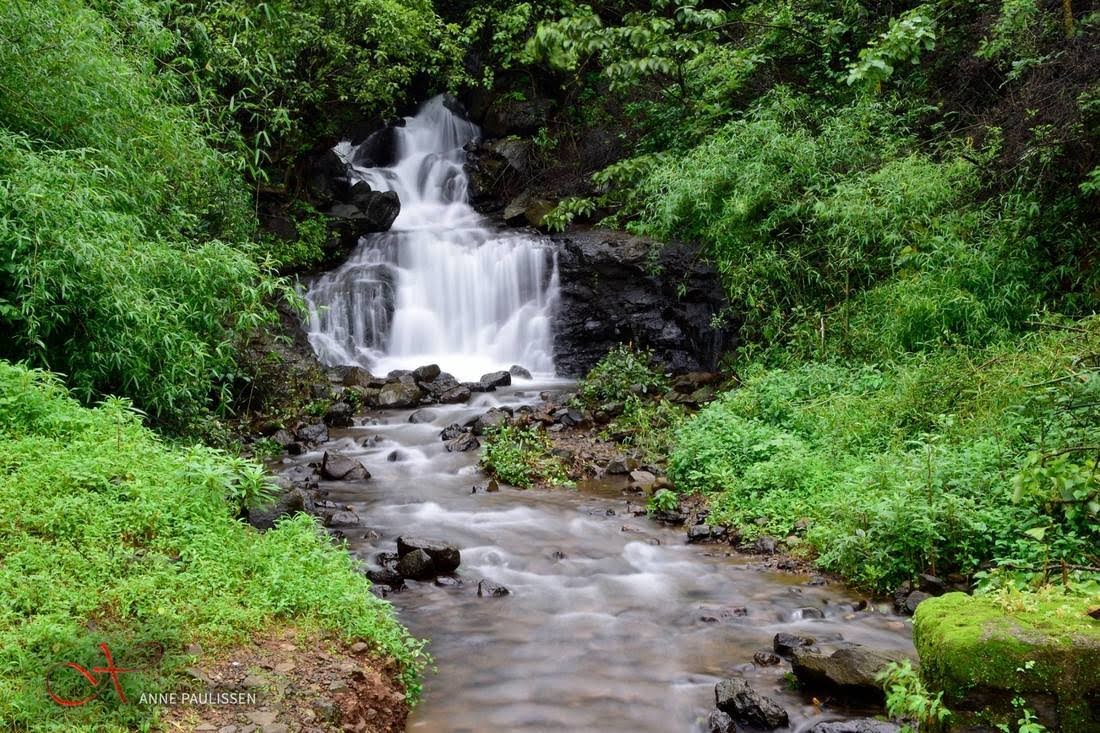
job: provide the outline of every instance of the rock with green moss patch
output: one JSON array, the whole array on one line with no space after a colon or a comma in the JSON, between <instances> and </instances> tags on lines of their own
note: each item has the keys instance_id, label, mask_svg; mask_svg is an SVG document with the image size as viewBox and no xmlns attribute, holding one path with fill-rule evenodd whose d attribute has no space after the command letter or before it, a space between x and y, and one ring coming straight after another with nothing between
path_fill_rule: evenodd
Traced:
<instances>
[{"instance_id":1,"label":"rock with green moss patch","mask_svg":"<svg viewBox=\"0 0 1100 733\"><path fill-rule=\"evenodd\" d=\"M922 677L931 689L944 692L944 702L956 715L956 725L965 729L977 725L991 726L1001 722L1014 724L1022 715L1012 701L1019 697L1049 729L1071 733L1100 730L1100 622L1088 616L1088 600L1052 594L1020 595L999 598L952 593L921 603L914 616L914 637L921 661Z\"/></svg>"}]
</instances>

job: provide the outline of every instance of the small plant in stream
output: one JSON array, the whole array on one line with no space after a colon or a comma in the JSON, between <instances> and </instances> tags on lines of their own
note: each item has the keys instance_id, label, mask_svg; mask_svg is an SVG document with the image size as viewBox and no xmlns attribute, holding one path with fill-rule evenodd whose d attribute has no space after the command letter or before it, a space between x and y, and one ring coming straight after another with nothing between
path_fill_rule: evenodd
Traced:
<instances>
[{"instance_id":1,"label":"small plant in stream","mask_svg":"<svg viewBox=\"0 0 1100 733\"><path fill-rule=\"evenodd\" d=\"M919 730L938 730L942 728L949 717L951 712L942 704L942 692L933 696L924 684L908 660L890 663L876 678L882 685L886 693L886 709L892 719L917 722ZM903 730L913 730L908 726L904 726Z\"/></svg>"},{"instance_id":2,"label":"small plant in stream","mask_svg":"<svg viewBox=\"0 0 1100 733\"><path fill-rule=\"evenodd\" d=\"M673 491L666 489L660 489L648 500L646 508L648 513L668 512L675 511L679 506L679 498Z\"/></svg>"},{"instance_id":3,"label":"small plant in stream","mask_svg":"<svg viewBox=\"0 0 1100 733\"><path fill-rule=\"evenodd\" d=\"M508 424L503 424L490 431L486 438L481 460L482 464L488 472L507 483L520 488L530 488L539 480L557 486L572 486L565 467L560 459L550 454L551 446L548 436L535 426L522 427Z\"/></svg>"},{"instance_id":4,"label":"small plant in stream","mask_svg":"<svg viewBox=\"0 0 1100 733\"><path fill-rule=\"evenodd\" d=\"M667 381L662 373L653 367L651 352L634 349L630 344L623 344L613 349L597 363L580 384L578 393L582 401L589 406L607 402L625 402L629 397L639 394L653 393L667 388Z\"/></svg>"}]
</instances>

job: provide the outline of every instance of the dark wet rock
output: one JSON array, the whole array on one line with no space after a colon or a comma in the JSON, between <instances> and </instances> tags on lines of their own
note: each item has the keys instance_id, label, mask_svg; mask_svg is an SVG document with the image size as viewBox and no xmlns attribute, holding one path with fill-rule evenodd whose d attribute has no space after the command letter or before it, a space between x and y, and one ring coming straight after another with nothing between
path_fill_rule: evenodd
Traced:
<instances>
[{"instance_id":1,"label":"dark wet rock","mask_svg":"<svg viewBox=\"0 0 1100 733\"><path fill-rule=\"evenodd\" d=\"M557 236L559 274L561 282L560 305L554 318L556 367L563 376L581 376L614 346L627 341L652 350L661 364L675 371L713 371L721 354L735 345L736 322L713 328L714 317L728 306L718 274L694 246L677 243L662 244L620 232L593 230Z\"/></svg>"},{"instance_id":2,"label":"dark wet rock","mask_svg":"<svg viewBox=\"0 0 1100 733\"><path fill-rule=\"evenodd\" d=\"M440 376L442 372L439 366L434 364L419 367L411 372L411 376L418 382L431 382Z\"/></svg>"},{"instance_id":3,"label":"dark wet rock","mask_svg":"<svg viewBox=\"0 0 1100 733\"><path fill-rule=\"evenodd\" d=\"M707 720L707 728L710 733L737 733L736 725L732 717L728 714L720 710L715 710L710 713Z\"/></svg>"},{"instance_id":4,"label":"dark wet rock","mask_svg":"<svg viewBox=\"0 0 1100 733\"><path fill-rule=\"evenodd\" d=\"M486 493L494 493L499 491L499 484L496 479L490 479L486 486Z\"/></svg>"},{"instance_id":5,"label":"dark wet rock","mask_svg":"<svg viewBox=\"0 0 1100 733\"><path fill-rule=\"evenodd\" d=\"M325 424L331 427L350 427L353 423L353 409L348 403L341 401L332 404L326 412L323 418Z\"/></svg>"},{"instance_id":6,"label":"dark wet rock","mask_svg":"<svg viewBox=\"0 0 1100 733\"><path fill-rule=\"evenodd\" d=\"M398 450L393 450L387 455L386 460L389 462L397 462L401 461L405 459L405 455L402 451Z\"/></svg>"},{"instance_id":7,"label":"dark wet rock","mask_svg":"<svg viewBox=\"0 0 1100 733\"><path fill-rule=\"evenodd\" d=\"M412 377L412 371L404 369L394 369L386 374L387 381L398 380L403 377Z\"/></svg>"},{"instance_id":8,"label":"dark wet rock","mask_svg":"<svg viewBox=\"0 0 1100 733\"><path fill-rule=\"evenodd\" d=\"M820 609L812 607L801 607L793 611L791 615L791 620L821 619L825 618L824 612Z\"/></svg>"},{"instance_id":9,"label":"dark wet rock","mask_svg":"<svg viewBox=\"0 0 1100 733\"><path fill-rule=\"evenodd\" d=\"M372 191L365 182L357 182L352 188L352 200L346 203L334 203L326 213L337 227L341 225L349 228L349 234L363 236L361 235L388 231L399 214L401 206L400 201L396 193L392 191Z\"/></svg>"},{"instance_id":10,"label":"dark wet rock","mask_svg":"<svg viewBox=\"0 0 1100 733\"><path fill-rule=\"evenodd\" d=\"M436 578L434 582L436 586L448 588L454 588L461 587L462 583L459 579L452 576L441 576Z\"/></svg>"},{"instance_id":11,"label":"dark wet rock","mask_svg":"<svg viewBox=\"0 0 1100 733\"><path fill-rule=\"evenodd\" d=\"M359 461L353 458L339 454L326 452L322 458L321 475L328 480L364 480L370 478L370 474Z\"/></svg>"},{"instance_id":12,"label":"dark wet rock","mask_svg":"<svg viewBox=\"0 0 1100 733\"><path fill-rule=\"evenodd\" d=\"M733 678L722 680L716 685L715 691L716 705L719 710L728 714L737 721L761 730L771 730L788 726L789 720L787 712L773 700L756 692L746 680Z\"/></svg>"},{"instance_id":13,"label":"dark wet rock","mask_svg":"<svg viewBox=\"0 0 1100 733\"><path fill-rule=\"evenodd\" d=\"M529 370L519 365L512 365L509 370L510 375L517 378L528 379L532 379L532 376Z\"/></svg>"},{"instance_id":14,"label":"dark wet rock","mask_svg":"<svg viewBox=\"0 0 1100 733\"><path fill-rule=\"evenodd\" d=\"M462 426L456 423L453 423L442 430L440 436L443 441L447 441L452 440L469 431Z\"/></svg>"},{"instance_id":15,"label":"dark wet rock","mask_svg":"<svg viewBox=\"0 0 1100 733\"><path fill-rule=\"evenodd\" d=\"M378 401L379 407L388 408L404 408L416 406L421 400L423 395L420 389L415 384L409 384L399 381L393 381L386 384L379 392Z\"/></svg>"},{"instance_id":16,"label":"dark wet rock","mask_svg":"<svg viewBox=\"0 0 1100 733\"><path fill-rule=\"evenodd\" d=\"M551 450L551 455L561 459L567 463L572 463L576 456L575 450L563 447L556 447Z\"/></svg>"},{"instance_id":17,"label":"dark wet rock","mask_svg":"<svg viewBox=\"0 0 1100 733\"><path fill-rule=\"evenodd\" d=\"M635 466L637 462L623 456L616 456L609 460L605 468L606 473L613 475L622 475L630 473L632 460Z\"/></svg>"},{"instance_id":18,"label":"dark wet rock","mask_svg":"<svg viewBox=\"0 0 1100 733\"><path fill-rule=\"evenodd\" d=\"M401 589L404 585L404 579L400 573L392 567L367 568L366 575L371 582L377 584L385 585L395 589Z\"/></svg>"},{"instance_id":19,"label":"dark wet rock","mask_svg":"<svg viewBox=\"0 0 1100 733\"><path fill-rule=\"evenodd\" d=\"M298 440L310 444L319 444L329 441L329 436L328 427L322 422L318 422L299 427L295 433Z\"/></svg>"},{"instance_id":20,"label":"dark wet rock","mask_svg":"<svg viewBox=\"0 0 1100 733\"><path fill-rule=\"evenodd\" d=\"M835 721L824 721L816 723L807 729L806 733L898 733L901 729L896 723L868 718L858 719Z\"/></svg>"},{"instance_id":21,"label":"dark wet rock","mask_svg":"<svg viewBox=\"0 0 1100 733\"><path fill-rule=\"evenodd\" d=\"M712 538L711 527L705 524L699 524L689 528L687 534L687 542L690 544L710 542Z\"/></svg>"},{"instance_id":22,"label":"dark wet rock","mask_svg":"<svg viewBox=\"0 0 1100 733\"><path fill-rule=\"evenodd\" d=\"M543 228L544 221L547 214L555 208L556 204L548 198L528 191L523 191L508 202L503 212L503 218L506 224L513 226L529 226L537 228Z\"/></svg>"},{"instance_id":23,"label":"dark wet rock","mask_svg":"<svg viewBox=\"0 0 1100 733\"><path fill-rule=\"evenodd\" d=\"M876 677L889 663L906 659L906 655L897 651L880 651L857 645L852 645L828 655L806 649L794 649L792 655L792 670L802 686L809 690L825 688L851 698L881 700L883 696L882 688Z\"/></svg>"},{"instance_id":24,"label":"dark wet rock","mask_svg":"<svg viewBox=\"0 0 1100 733\"><path fill-rule=\"evenodd\" d=\"M459 549L453 545L437 540L407 536L397 537L398 556L402 558L406 555L421 549L428 554L439 574L452 572L458 568L461 561L461 557Z\"/></svg>"},{"instance_id":25,"label":"dark wet rock","mask_svg":"<svg viewBox=\"0 0 1100 733\"><path fill-rule=\"evenodd\" d=\"M302 512L312 513L316 508L313 500L308 491L296 487L287 479L280 477L276 482L286 487L272 506L261 508L250 508L247 512L247 520L250 525L262 531L271 529L279 519Z\"/></svg>"},{"instance_id":26,"label":"dark wet rock","mask_svg":"<svg viewBox=\"0 0 1100 733\"><path fill-rule=\"evenodd\" d=\"M477 393L492 392L496 390L496 386L494 385L482 382L467 382L461 384L473 393Z\"/></svg>"},{"instance_id":27,"label":"dark wet rock","mask_svg":"<svg viewBox=\"0 0 1100 733\"><path fill-rule=\"evenodd\" d=\"M470 427L475 435L484 435L489 431L507 422L511 415L503 409L499 408L491 408L490 410L471 421L466 427Z\"/></svg>"},{"instance_id":28,"label":"dark wet rock","mask_svg":"<svg viewBox=\"0 0 1100 733\"><path fill-rule=\"evenodd\" d=\"M359 516L353 512L344 510L340 510L325 516L325 526L330 527L348 527L357 526L360 522Z\"/></svg>"},{"instance_id":29,"label":"dark wet rock","mask_svg":"<svg viewBox=\"0 0 1100 733\"><path fill-rule=\"evenodd\" d=\"M778 549L778 541L774 537L766 536L762 536L756 540L753 546L753 550L758 554L773 555L777 553Z\"/></svg>"},{"instance_id":30,"label":"dark wet rock","mask_svg":"<svg viewBox=\"0 0 1100 733\"><path fill-rule=\"evenodd\" d=\"M448 452L465 452L479 449L481 445L477 437L471 432L464 431L456 437L445 442L445 447Z\"/></svg>"},{"instance_id":31,"label":"dark wet rock","mask_svg":"<svg viewBox=\"0 0 1100 733\"><path fill-rule=\"evenodd\" d=\"M773 652L765 651L759 651L754 654L753 659L755 665L762 666L772 666L780 664L782 660L781 657Z\"/></svg>"},{"instance_id":32,"label":"dark wet rock","mask_svg":"<svg viewBox=\"0 0 1100 733\"><path fill-rule=\"evenodd\" d=\"M402 577L415 580L426 580L435 576L437 572L432 559L427 552L422 549L416 549L401 557L397 563L396 570Z\"/></svg>"},{"instance_id":33,"label":"dark wet rock","mask_svg":"<svg viewBox=\"0 0 1100 733\"><path fill-rule=\"evenodd\" d=\"M536 151L532 141L513 138L499 140L487 140L467 146L467 171L469 182L469 198L474 207L481 213L499 213L510 200L523 191L529 180L531 166L536 157Z\"/></svg>"},{"instance_id":34,"label":"dark wet rock","mask_svg":"<svg viewBox=\"0 0 1100 733\"><path fill-rule=\"evenodd\" d=\"M797 649L815 648L816 640L811 637L801 636L784 632L780 632L775 635L773 639L773 650L778 654L784 656L789 656Z\"/></svg>"},{"instance_id":35,"label":"dark wet rock","mask_svg":"<svg viewBox=\"0 0 1100 733\"><path fill-rule=\"evenodd\" d=\"M410 416L408 421L413 424L430 423L435 419L436 413L427 409L420 409L413 412Z\"/></svg>"},{"instance_id":36,"label":"dark wet rock","mask_svg":"<svg viewBox=\"0 0 1100 733\"><path fill-rule=\"evenodd\" d=\"M278 429L268 437L269 439L284 448L295 442L295 438L286 429Z\"/></svg>"},{"instance_id":37,"label":"dark wet rock","mask_svg":"<svg viewBox=\"0 0 1100 733\"><path fill-rule=\"evenodd\" d=\"M666 511L660 510L652 514L653 519L664 524L676 526L683 525L687 519L686 515L677 511Z\"/></svg>"},{"instance_id":38,"label":"dark wet rock","mask_svg":"<svg viewBox=\"0 0 1100 733\"><path fill-rule=\"evenodd\" d=\"M488 580L479 581L477 593L479 597L501 597L510 595L511 591L504 586Z\"/></svg>"},{"instance_id":39,"label":"dark wet rock","mask_svg":"<svg viewBox=\"0 0 1100 733\"><path fill-rule=\"evenodd\" d=\"M921 591L914 591L907 596L904 602L902 610L906 615L914 615L919 604L928 599L933 597L932 594Z\"/></svg>"},{"instance_id":40,"label":"dark wet rock","mask_svg":"<svg viewBox=\"0 0 1100 733\"><path fill-rule=\"evenodd\" d=\"M506 371L498 371L483 375L479 381L482 384L494 387L509 386L511 383L511 374Z\"/></svg>"},{"instance_id":41,"label":"dark wet rock","mask_svg":"<svg viewBox=\"0 0 1100 733\"><path fill-rule=\"evenodd\" d=\"M454 388L459 384L456 378L452 375L445 372L441 372L430 380L416 380L416 382L424 391L433 396L438 396Z\"/></svg>"},{"instance_id":42,"label":"dark wet rock","mask_svg":"<svg viewBox=\"0 0 1100 733\"><path fill-rule=\"evenodd\" d=\"M457 385L439 394L437 398L440 403L449 404L463 403L469 400L472 394L471 389L465 385Z\"/></svg>"},{"instance_id":43,"label":"dark wet rock","mask_svg":"<svg viewBox=\"0 0 1100 733\"><path fill-rule=\"evenodd\" d=\"M632 482L643 489L647 489L655 485L657 481L657 477L652 472L644 470L635 470L630 472L630 478Z\"/></svg>"}]
</instances>

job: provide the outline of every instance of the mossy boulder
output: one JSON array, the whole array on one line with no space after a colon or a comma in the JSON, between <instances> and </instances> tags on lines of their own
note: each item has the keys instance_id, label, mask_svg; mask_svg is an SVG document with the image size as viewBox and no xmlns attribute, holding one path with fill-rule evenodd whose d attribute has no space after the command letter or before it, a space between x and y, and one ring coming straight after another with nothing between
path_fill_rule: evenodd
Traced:
<instances>
[{"instance_id":1,"label":"mossy boulder","mask_svg":"<svg viewBox=\"0 0 1100 733\"><path fill-rule=\"evenodd\" d=\"M1012 700L1020 698L1050 730L1078 733L1100 730L1100 622L1088 616L1089 599L1053 594L1019 594L1004 597L970 596L960 593L952 593L920 603L914 618L914 639L920 658L921 675L931 690L944 691L944 702L955 714L956 728L986 728L1002 722L1014 723L1021 715Z\"/></svg>"}]
</instances>

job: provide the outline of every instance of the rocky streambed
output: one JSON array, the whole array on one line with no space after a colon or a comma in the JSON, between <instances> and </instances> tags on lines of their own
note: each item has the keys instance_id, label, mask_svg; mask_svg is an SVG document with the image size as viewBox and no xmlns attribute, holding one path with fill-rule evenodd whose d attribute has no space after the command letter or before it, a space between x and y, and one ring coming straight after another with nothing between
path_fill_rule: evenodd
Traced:
<instances>
[{"instance_id":1,"label":"rocky streambed","mask_svg":"<svg viewBox=\"0 0 1100 733\"><path fill-rule=\"evenodd\" d=\"M734 731L734 725L824 732L889 730L889 725L868 719L882 710L873 675L890 660L913 656L909 623L886 604L875 604L818 575L777 568L775 559L744 553L721 532L688 538L696 517L685 517L687 527L655 522L645 514L630 473L609 473L581 482L578 489L515 489L493 482L478 468L477 431L512 414L536 415L548 409L555 426L575 420L553 402L570 384L511 375L460 402L367 411L363 406L287 432L292 452L275 465L287 490L279 511L303 508L320 515L332 532L341 536L414 634L427 638L439 670L425 681L425 700L410 716L409 731ZM365 381L365 376L334 373L337 381ZM398 385L412 373L385 379Z\"/></svg>"}]
</instances>

